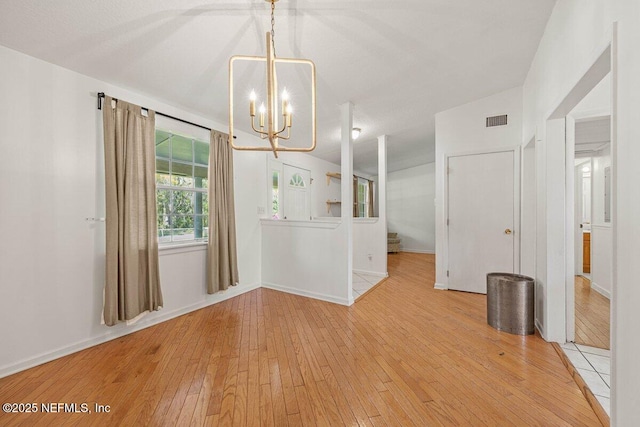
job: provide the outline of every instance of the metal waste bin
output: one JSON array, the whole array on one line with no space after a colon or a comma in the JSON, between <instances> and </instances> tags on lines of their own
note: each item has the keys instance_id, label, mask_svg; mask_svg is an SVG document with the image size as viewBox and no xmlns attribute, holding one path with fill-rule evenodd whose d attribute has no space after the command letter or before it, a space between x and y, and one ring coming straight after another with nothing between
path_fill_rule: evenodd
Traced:
<instances>
[{"instance_id":1,"label":"metal waste bin","mask_svg":"<svg viewBox=\"0 0 640 427\"><path fill-rule=\"evenodd\" d=\"M487 274L487 321L489 325L498 330L513 334L524 335L534 334L534 279L521 275L495 272Z\"/></svg>"}]
</instances>

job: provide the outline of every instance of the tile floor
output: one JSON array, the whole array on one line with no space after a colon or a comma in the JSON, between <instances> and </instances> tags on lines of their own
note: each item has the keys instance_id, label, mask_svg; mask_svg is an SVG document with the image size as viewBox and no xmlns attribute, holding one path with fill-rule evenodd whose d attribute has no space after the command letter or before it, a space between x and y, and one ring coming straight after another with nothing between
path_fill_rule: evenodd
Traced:
<instances>
[{"instance_id":1,"label":"tile floor","mask_svg":"<svg viewBox=\"0 0 640 427\"><path fill-rule=\"evenodd\" d=\"M355 300L385 278L368 274L353 272L353 296Z\"/></svg>"},{"instance_id":2,"label":"tile floor","mask_svg":"<svg viewBox=\"0 0 640 427\"><path fill-rule=\"evenodd\" d=\"M566 343L561 346L569 359L578 371L589 388L598 400L607 413L610 414L610 350L601 349L572 343Z\"/></svg>"}]
</instances>

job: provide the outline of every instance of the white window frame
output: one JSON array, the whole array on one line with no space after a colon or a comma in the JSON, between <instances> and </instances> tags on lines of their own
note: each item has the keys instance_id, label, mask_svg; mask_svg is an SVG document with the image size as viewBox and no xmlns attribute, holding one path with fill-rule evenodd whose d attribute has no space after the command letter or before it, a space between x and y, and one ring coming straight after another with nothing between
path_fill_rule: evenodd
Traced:
<instances>
[{"instance_id":1,"label":"white window frame","mask_svg":"<svg viewBox=\"0 0 640 427\"><path fill-rule=\"evenodd\" d=\"M173 159L172 140L169 141L169 158L155 156L155 160L169 161L169 171L171 172L174 163L191 166L193 175L194 183L193 187L187 187L159 184L156 179L156 200L159 191L171 190L170 213L168 214L157 211L157 216L168 216L171 218L177 216L189 216L193 218L194 231L193 238L175 240L172 232L169 235L170 241L160 241L160 228L158 231L158 241L159 247L172 247L180 245L199 244L207 243L208 237L209 227L202 227L202 237L198 238L195 237L197 217L206 218L208 214L196 212L196 204L194 199L197 194L202 194L208 196L208 191L209 181L206 188L199 188L195 186L195 167L202 167L207 169L207 180L209 180L208 168L208 164L196 163L196 158L195 141L209 145L208 141L177 132L169 127L160 127L156 126L155 132L160 131L170 133L170 137L177 136L191 140L192 148L192 158L191 162ZM192 204L194 208L194 213L190 215L177 214L173 213L173 191L182 191L192 193L191 198ZM173 231L172 226L169 231ZM170 174L170 180L172 175Z\"/></svg>"}]
</instances>

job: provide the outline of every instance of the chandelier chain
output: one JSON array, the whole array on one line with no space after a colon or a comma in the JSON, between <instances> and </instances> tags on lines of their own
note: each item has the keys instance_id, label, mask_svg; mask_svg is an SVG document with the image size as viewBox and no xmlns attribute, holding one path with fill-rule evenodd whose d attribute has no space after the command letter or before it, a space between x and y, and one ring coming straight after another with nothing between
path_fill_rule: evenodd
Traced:
<instances>
[{"instance_id":1,"label":"chandelier chain","mask_svg":"<svg viewBox=\"0 0 640 427\"><path fill-rule=\"evenodd\" d=\"M274 55L274 57L276 56L275 43L275 18L274 14L275 10L275 1L271 0L271 37L272 47Z\"/></svg>"}]
</instances>

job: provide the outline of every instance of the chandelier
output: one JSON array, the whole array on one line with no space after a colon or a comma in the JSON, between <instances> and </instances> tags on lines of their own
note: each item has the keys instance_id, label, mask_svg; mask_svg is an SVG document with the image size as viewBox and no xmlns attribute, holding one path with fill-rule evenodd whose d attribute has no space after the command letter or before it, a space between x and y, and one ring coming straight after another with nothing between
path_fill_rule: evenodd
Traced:
<instances>
[{"instance_id":1,"label":"chandelier","mask_svg":"<svg viewBox=\"0 0 640 427\"><path fill-rule=\"evenodd\" d=\"M266 33L266 57L234 55L229 59L229 135L232 147L237 150L262 151L272 151L277 159L279 151L306 152L314 151L316 144L316 76L315 65L311 60L292 58L282 58L276 57L274 38L275 38L275 3L279 0L264 0L271 4L271 31ZM249 114L245 119L250 120L252 131L262 139L268 139L270 145L254 146L235 145L234 140L234 65L236 61L266 62L266 102L261 102L256 115L256 103L259 102L256 93L253 89L249 98ZM283 146L279 144L279 140L289 140L292 134L293 114L293 104L285 87L278 97L278 82L276 68L277 63L299 64L309 66L311 71L311 139L311 145L306 147Z\"/></svg>"}]
</instances>

